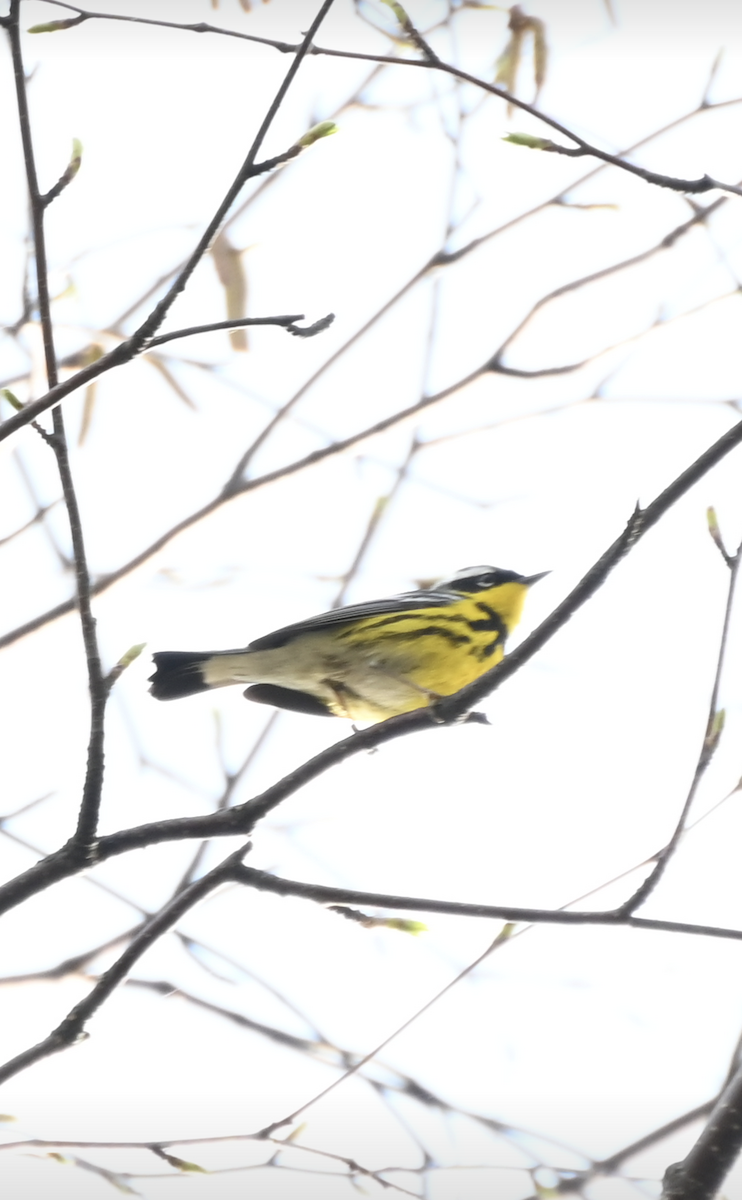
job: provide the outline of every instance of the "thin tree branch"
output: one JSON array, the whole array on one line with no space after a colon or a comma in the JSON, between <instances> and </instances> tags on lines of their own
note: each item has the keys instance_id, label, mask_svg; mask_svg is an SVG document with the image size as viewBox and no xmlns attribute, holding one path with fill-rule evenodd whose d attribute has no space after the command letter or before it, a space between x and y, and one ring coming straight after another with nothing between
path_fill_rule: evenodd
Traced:
<instances>
[{"instance_id":1,"label":"thin tree branch","mask_svg":"<svg viewBox=\"0 0 742 1200\"><path fill-rule=\"evenodd\" d=\"M592 1182L599 1178L613 1177L624 1162L650 1148L696 1121L705 1118L713 1109L717 1099L712 1099L688 1111L666 1123L607 1157L593 1162L586 1170L573 1173L557 1182L550 1190L553 1195L573 1197ZM543 1200L543 1195L532 1194L522 1200Z\"/></svg>"},{"instance_id":2,"label":"thin tree branch","mask_svg":"<svg viewBox=\"0 0 742 1200\"><path fill-rule=\"evenodd\" d=\"M621 906L621 911L632 913L643 905L658 885L685 832L686 822L699 787L719 743L723 722L718 711L718 699L720 680L725 661L736 587L742 556L742 542L734 556L723 555L730 572L724 619L704 736L692 780L675 829L669 842L657 856L654 867L629 899Z\"/></svg>"},{"instance_id":3,"label":"thin tree branch","mask_svg":"<svg viewBox=\"0 0 742 1200\"><path fill-rule=\"evenodd\" d=\"M177 330L159 335L150 341L147 348L148 351L168 342L187 337L217 331L239 328L256 325L275 325L283 327L290 327L297 321L305 319L303 314L294 314L285 316L244 318L220 321Z\"/></svg>"},{"instance_id":4,"label":"thin tree branch","mask_svg":"<svg viewBox=\"0 0 742 1200\"><path fill-rule=\"evenodd\" d=\"M488 947L433 996L407 1020L371 1050L365 1054L322 1090L283 1118L273 1122L260 1132L265 1136L273 1136L278 1129L291 1124L301 1115L367 1065L400 1034L408 1028L421 1016L428 1011L444 996L469 975L496 950L507 942L509 931L506 925Z\"/></svg>"},{"instance_id":5,"label":"thin tree branch","mask_svg":"<svg viewBox=\"0 0 742 1200\"><path fill-rule=\"evenodd\" d=\"M215 811L222 811L229 807L235 791L247 773L263 747L278 719L278 710L274 710L268 718L263 728L238 768L232 772L228 772L223 762L224 785L215 805ZM196 875L204 856L209 843L207 838L197 848L191 861L172 892L176 895L192 882Z\"/></svg>"},{"instance_id":6,"label":"thin tree branch","mask_svg":"<svg viewBox=\"0 0 742 1200\"><path fill-rule=\"evenodd\" d=\"M702 194L714 190L720 190L737 195L742 196L742 185L721 182L706 174L696 179L684 179L658 173L628 162L624 159L601 150L584 141L571 131L563 131L578 143L578 147L566 147L544 139L538 139L541 144L535 148L544 151L574 158L587 157L594 157L634 175L653 185L688 194ZM543 114L538 114L540 119L556 128L559 127Z\"/></svg>"},{"instance_id":7,"label":"thin tree branch","mask_svg":"<svg viewBox=\"0 0 742 1200\"><path fill-rule=\"evenodd\" d=\"M91 601L91 582L87 561L81 517L71 470L62 410L57 407L53 414L54 433L49 442L56 458L72 540L76 586L76 606L79 612L87 668L90 697L90 726L86 770L75 838L85 854L89 853L96 832L102 789L104 765L104 723L108 688L104 680ZM58 371L54 342L48 279L44 219L47 202L39 190L28 106L19 28L20 0L11 0L8 29L16 91L16 98L32 220L39 308L48 383L53 387L58 383Z\"/></svg>"},{"instance_id":8,"label":"thin tree branch","mask_svg":"<svg viewBox=\"0 0 742 1200\"><path fill-rule=\"evenodd\" d=\"M718 181L707 174L695 179L683 179L652 171L596 147L562 124L504 89L441 60L424 43L421 47L425 56L420 59L401 58L395 55L376 55L311 45L310 54L439 71L470 84L504 100L509 104L520 109L575 143L575 147L568 147L543 139L534 139L540 143L534 148L575 158L590 156L632 174L652 185L684 193L701 194L717 189L742 196L742 186ZM180 29L187 32L210 33L239 38L269 46L284 53L297 52L299 48L284 42L234 32L202 23L186 25L143 18L91 12L66 4L59 5L76 12L84 19L121 20ZM52 4L61 0L50 0Z\"/></svg>"},{"instance_id":9,"label":"thin tree branch","mask_svg":"<svg viewBox=\"0 0 742 1200\"><path fill-rule=\"evenodd\" d=\"M714 1200L742 1148L742 1066L740 1066L714 1106L709 1119L692 1149L683 1161L669 1166L663 1180L662 1200Z\"/></svg>"},{"instance_id":10,"label":"thin tree branch","mask_svg":"<svg viewBox=\"0 0 742 1200\"><path fill-rule=\"evenodd\" d=\"M263 1169L267 1167L279 1169L277 1158L282 1150L319 1158L343 1165L348 1169L348 1177L357 1187L357 1177L373 1180L386 1190L419 1200L419 1192L413 1192L385 1178L384 1175L392 1171L414 1172L420 1168L390 1166L373 1169L364 1167L355 1159L303 1144L290 1137L285 1139L269 1137L254 1133L233 1135L165 1140L155 1142L68 1140L53 1140L41 1138L31 1138L0 1144L0 1150L71 1148L101 1150L146 1150L182 1171L184 1167L182 1160L167 1153L167 1149L185 1146L212 1146L216 1144L242 1142L259 1142L268 1147L275 1147L270 1159L264 1163L210 1170L208 1175L217 1176L234 1171ZM101 1175L121 1191L130 1180L150 1179L163 1180L162 1174L152 1176L141 1173L116 1173L74 1157L73 1164ZM332 1180L344 1177L334 1172L321 1172ZM309 1174L306 1170L291 1169L293 1173Z\"/></svg>"},{"instance_id":11,"label":"thin tree branch","mask_svg":"<svg viewBox=\"0 0 742 1200\"><path fill-rule=\"evenodd\" d=\"M60 503L59 498L47 504L39 506L34 516L9 534L0 538L0 547L2 547L27 531L35 525L43 521L47 513Z\"/></svg>"},{"instance_id":12,"label":"thin tree branch","mask_svg":"<svg viewBox=\"0 0 742 1200\"><path fill-rule=\"evenodd\" d=\"M286 879L242 865L235 873L235 878L246 885L278 895L302 898L324 905L334 904L363 905L402 911L424 912L515 922L577 926L590 925L621 927L713 937L718 939L742 941L742 929L638 917L615 910L593 910L539 909L510 905L489 905L378 893L357 889L327 886Z\"/></svg>"},{"instance_id":13,"label":"thin tree branch","mask_svg":"<svg viewBox=\"0 0 742 1200\"><path fill-rule=\"evenodd\" d=\"M700 208L686 221L680 224L666 234L655 245L628 258L567 282L541 297L515 327L499 347L492 359L492 367L505 374L513 374L512 369L502 366L501 359L538 312L553 301L591 284L597 282L624 270L640 265L663 251L671 248L683 237L698 225L703 224L726 202L726 198L721 197L704 208Z\"/></svg>"}]
</instances>

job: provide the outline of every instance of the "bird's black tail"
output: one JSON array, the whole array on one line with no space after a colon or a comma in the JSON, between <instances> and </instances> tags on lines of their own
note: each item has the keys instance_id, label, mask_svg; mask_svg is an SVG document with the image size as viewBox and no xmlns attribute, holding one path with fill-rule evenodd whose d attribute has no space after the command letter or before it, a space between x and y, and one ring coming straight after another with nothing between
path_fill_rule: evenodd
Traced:
<instances>
[{"instance_id":1,"label":"bird's black tail","mask_svg":"<svg viewBox=\"0 0 742 1200\"><path fill-rule=\"evenodd\" d=\"M205 682L201 666L214 656L210 653L186 652L158 652L153 655L156 671L150 678L151 685L150 692L157 700L167 700L189 696L209 689L210 685Z\"/></svg>"}]
</instances>

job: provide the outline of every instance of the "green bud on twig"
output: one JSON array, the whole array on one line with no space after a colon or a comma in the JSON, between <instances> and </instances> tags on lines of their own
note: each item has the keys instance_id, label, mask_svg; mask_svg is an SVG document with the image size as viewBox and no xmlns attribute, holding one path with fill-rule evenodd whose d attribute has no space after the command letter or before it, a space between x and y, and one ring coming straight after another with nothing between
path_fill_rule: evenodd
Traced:
<instances>
[{"instance_id":1,"label":"green bud on twig","mask_svg":"<svg viewBox=\"0 0 742 1200\"><path fill-rule=\"evenodd\" d=\"M0 390L0 395L17 411L21 411L24 406L22 402L18 400L18 399L10 389L4 388Z\"/></svg>"},{"instance_id":2,"label":"green bud on twig","mask_svg":"<svg viewBox=\"0 0 742 1200\"><path fill-rule=\"evenodd\" d=\"M547 139L524 133L510 133L501 140L509 143L539 150L550 150L554 148L554 143Z\"/></svg>"},{"instance_id":3,"label":"green bud on twig","mask_svg":"<svg viewBox=\"0 0 742 1200\"><path fill-rule=\"evenodd\" d=\"M327 120L319 123L310 128L295 144L297 147L305 148L311 145L318 140L338 132L338 126L332 121Z\"/></svg>"},{"instance_id":4,"label":"green bud on twig","mask_svg":"<svg viewBox=\"0 0 742 1200\"><path fill-rule=\"evenodd\" d=\"M42 23L29 28L26 32L33 34L52 32L68 29L83 22L86 18L86 14L79 14L78 16L71 18Z\"/></svg>"}]
</instances>

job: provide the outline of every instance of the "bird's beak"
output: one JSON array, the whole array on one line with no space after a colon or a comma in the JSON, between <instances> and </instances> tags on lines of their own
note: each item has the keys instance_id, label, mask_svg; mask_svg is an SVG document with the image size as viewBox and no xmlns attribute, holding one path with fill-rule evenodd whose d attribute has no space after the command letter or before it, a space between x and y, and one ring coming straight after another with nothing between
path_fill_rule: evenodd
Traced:
<instances>
[{"instance_id":1,"label":"bird's beak","mask_svg":"<svg viewBox=\"0 0 742 1200\"><path fill-rule=\"evenodd\" d=\"M531 586L551 573L552 572L548 570L528 577L524 577L523 582L526 586L530 587Z\"/></svg>"}]
</instances>

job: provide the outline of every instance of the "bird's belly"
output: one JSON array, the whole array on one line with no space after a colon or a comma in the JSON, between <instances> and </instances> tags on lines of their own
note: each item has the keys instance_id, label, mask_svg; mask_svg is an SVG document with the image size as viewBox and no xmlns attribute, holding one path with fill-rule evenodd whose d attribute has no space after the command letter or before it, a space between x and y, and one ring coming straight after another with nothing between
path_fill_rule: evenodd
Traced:
<instances>
[{"instance_id":1,"label":"bird's belly","mask_svg":"<svg viewBox=\"0 0 742 1200\"><path fill-rule=\"evenodd\" d=\"M218 667L224 681L249 684L267 683L311 695L323 702L332 713L359 721L377 721L386 717L428 706L438 696L450 695L475 679L502 658L502 647L498 646L484 659L469 645L452 647L433 637L412 642L405 638L340 640L323 635L304 634L299 640L274 649L249 651L223 657Z\"/></svg>"},{"instance_id":2,"label":"bird's belly","mask_svg":"<svg viewBox=\"0 0 742 1200\"><path fill-rule=\"evenodd\" d=\"M398 644L393 639L336 647L323 661L324 678L322 696L333 712L359 720L373 720L426 707L438 697L451 695L477 678L502 658L502 647L498 646L483 659L468 645L452 647L448 642L433 637L411 643L402 638Z\"/></svg>"}]
</instances>

